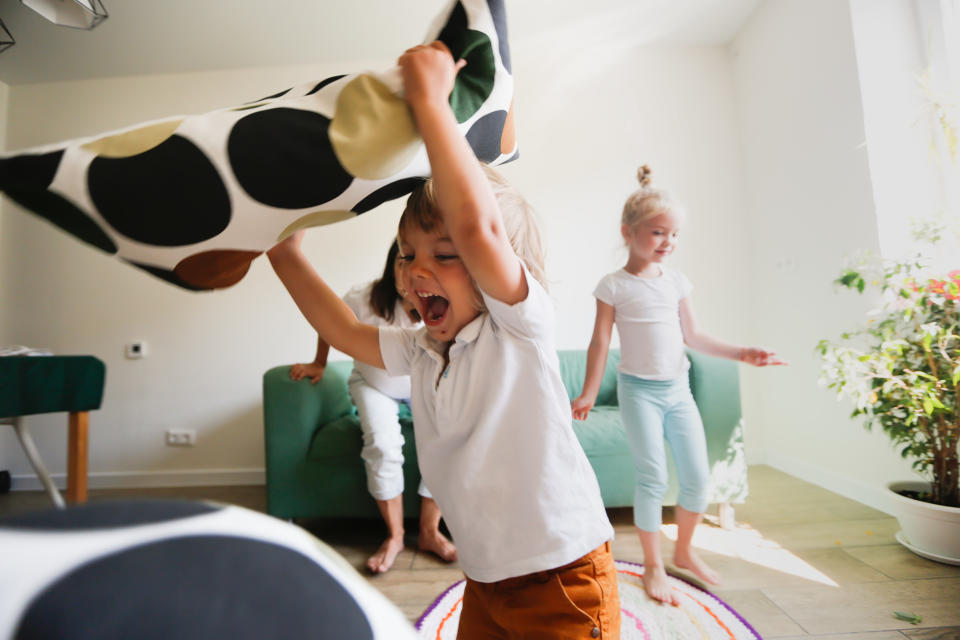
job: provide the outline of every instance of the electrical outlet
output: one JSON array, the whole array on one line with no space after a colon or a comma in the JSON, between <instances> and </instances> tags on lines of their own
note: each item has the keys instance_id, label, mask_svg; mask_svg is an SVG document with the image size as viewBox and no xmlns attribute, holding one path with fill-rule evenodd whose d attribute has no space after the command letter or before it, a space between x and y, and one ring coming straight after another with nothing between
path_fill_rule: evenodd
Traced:
<instances>
[{"instance_id":1,"label":"electrical outlet","mask_svg":"<svg viewBox=\"0 0 960 640\"><path fill-rule=\"evenodd\" d=\"M165 441L167 446L194 446L196 443L196 430L180 429L170 429L165 432Z\"/></svg>"}]
</instances>

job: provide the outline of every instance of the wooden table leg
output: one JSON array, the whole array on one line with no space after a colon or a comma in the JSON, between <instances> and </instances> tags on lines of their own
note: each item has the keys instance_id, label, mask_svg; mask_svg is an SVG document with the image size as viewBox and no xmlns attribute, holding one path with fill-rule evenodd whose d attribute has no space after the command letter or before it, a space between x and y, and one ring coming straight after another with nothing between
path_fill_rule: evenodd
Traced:
<instances>
[{"instance_id":1,"label":"wooden table leg","mask_svg":"<svg viewBox=\"0 0 960 640\"><path fill-rule=\"evenodd\" d=\"M87 411L69 413L69 427L67 463L67 488L66 493L67 501L71 503L81 503L86 501L87 497L88 449L88 437L89 415Z\"/></svg>"}]
</instances>

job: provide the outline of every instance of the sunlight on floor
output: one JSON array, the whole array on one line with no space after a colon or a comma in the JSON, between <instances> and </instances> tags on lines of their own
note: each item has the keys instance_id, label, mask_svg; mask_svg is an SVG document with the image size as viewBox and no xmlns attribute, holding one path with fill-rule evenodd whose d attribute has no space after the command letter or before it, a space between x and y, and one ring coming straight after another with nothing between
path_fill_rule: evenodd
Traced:
<instances>
[{"instance_id":1,"label":"sunlight on floor","mask_svg":"<svg viewBox=\"0 0 960 640\"><path fill-rule=\"evenodd\" d=\"M693 540L694 547L714 553L743 560L776 571L793 575L808 580L835 587L839 586L836 582L805 561L795 555L772 540L765 539L761 533L747 524L740 524L733 530L701 525L696 529ZM674 543L677 538L677 526L673 524L666 524L661 527L662 533Z\"/></svg>"}]
</instances>

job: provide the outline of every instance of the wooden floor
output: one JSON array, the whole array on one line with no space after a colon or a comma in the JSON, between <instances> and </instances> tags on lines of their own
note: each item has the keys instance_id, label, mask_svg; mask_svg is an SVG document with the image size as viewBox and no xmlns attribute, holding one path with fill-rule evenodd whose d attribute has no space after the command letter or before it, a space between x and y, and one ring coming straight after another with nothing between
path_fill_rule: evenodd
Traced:
<instances>
[{"instance_id":1,"label":"wooden floor","mask_svg":"<svg viewBox=\"0 0 960 640\"><path fill-rule=\"evenodd\" d=\"M960 640L960 568L924 560L899 545L894 538L898 528L895 518L765 466L750 467L750 498L737 508L737 529L729 531L719 528L711 515L695 535L695 545L723 577L723 585L713 591L748 620L764 638L818 638L834 640ZM416 551L413 538L408 549L399 556L394 569L382 576L368 576L369 581L401 608L413 622L434 598L462 576L458 568ZM377 521L340 520L301 523L336 549L358 570L381 542L382 525ZM265 488L257 486L90 491L91 500L121 497L171 497L218 500L265 512ZM642 551L632 525L631 509L613 509L609 513L617 533L613 546L615 558L642 563ZM40 492L14 492L0 496L0 516L49 506L49 499ZM664 509L663 537L666 554L672 552L672 509ZM917 626L895 619L894 610L916 614L923 619ZM415 522L407 525L415 532Z\"/></svg>"}]
</instances>

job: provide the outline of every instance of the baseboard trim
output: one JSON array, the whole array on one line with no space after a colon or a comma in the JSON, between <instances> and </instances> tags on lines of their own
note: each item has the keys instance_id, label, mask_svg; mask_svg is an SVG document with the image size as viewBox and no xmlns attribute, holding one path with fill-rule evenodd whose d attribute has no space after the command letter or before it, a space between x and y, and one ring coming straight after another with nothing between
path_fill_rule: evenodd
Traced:
<instances>
[{"instance_id":1,"label":"baseboard trim","mask_svg":"<svg viewBox=\"0 0 960 640\"><path fill-rule=\"evenodd\" d=\"M763 463L808 482L891 515L895 515L895 500L885 486L876 486L780 453L767 452Z\"/></svg>"},{"instance_id":2,"label":"baseboard trim","mask_svg":"<svg viewBox=\"0 0 960 640\"><path fill-rule=\"evenodd\" d=\"M88 476L88 488L93 489L122 488L140 488L204 486L265 485L265 469L217 469L162 471L116 472L91 472ZM11 475L11 491L42 491L43 487L38 478L33 474ZM54 482L59 489L64 490L66 486L66 474L51 474Z\"/></svg>"}]
</instances>

